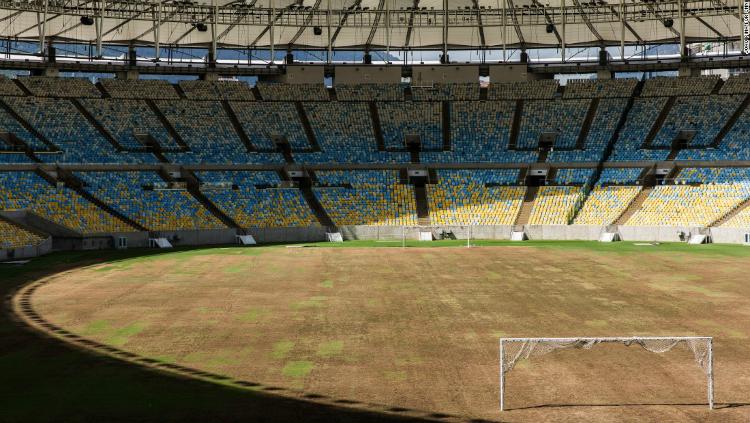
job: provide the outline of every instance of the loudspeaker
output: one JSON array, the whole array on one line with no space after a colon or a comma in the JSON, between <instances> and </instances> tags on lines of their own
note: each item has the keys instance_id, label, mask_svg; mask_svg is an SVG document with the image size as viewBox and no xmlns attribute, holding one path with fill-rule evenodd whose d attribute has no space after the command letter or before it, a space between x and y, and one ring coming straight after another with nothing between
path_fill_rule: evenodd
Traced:
<instances>
[{"instance_id":1,"label":"loudspeaker","mask_svg":"<svg viewBox=\"0 0 750 423\"><path fill-rule=\"evenodd\" d=\"M128 61L130 66L136 66L137 62L137 55L135 49L131 49L128 53Z\"/></svg>"},{"instance_id":2,"label":"loudspeaker","mask_svg":"<svg viewBox=\"0 0 750 423\"><path fill-rule=\"evenodd\" d=\"M313 31L314 35L318 36L322 35L322 28L318 26L314 26L313 29Z\"/></svg>"},{"instance_id":3,"label":"loudspeaker","mask_svg":"<svg viewBox=\"0 0 750 423\"><path fill-rule=\"evenodd\" d=\"M600 50L599 55L599 65L602 66L606 66L608 62L609 55L607 51L605 50Z\"/></svg>"}]
</instances>

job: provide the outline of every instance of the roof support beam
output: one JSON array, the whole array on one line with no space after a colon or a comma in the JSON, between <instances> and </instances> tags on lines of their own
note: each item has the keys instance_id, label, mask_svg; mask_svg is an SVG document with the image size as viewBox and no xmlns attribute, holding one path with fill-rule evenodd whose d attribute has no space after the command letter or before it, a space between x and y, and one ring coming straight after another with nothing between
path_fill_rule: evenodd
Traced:
<instances>
[{"instance_id":1,"label":"roof support beam","mask_svg":"<svg viewBox=\"0 0 750 423\"><path fill-rule=\"evenodd\" d=\"M371 29L365 44L365 49L368 50L374 39L375 34L380 24L381 17L383 16L383 13L378 13L376 16L375 21ZM378 11L383 12L385 0L380 0L378 7Z\"/></svg>"},{"instance_id":2,"label":"roof support beam","mask_svg":"<svg viewBox=\"0 0 750 423\"><path fill-rule=\"evenodd\" d=\"M599 42L603 42L603 38L601 36L591 23L590 18L589 20L587 13L583 9L581 5L579 0L573 0L574 4L578 10L582 19L590 31L595 37Z\"/></svg>"},{"instance_id":3,"label":"roof support beam","mask_svg":"<svg viewBox=\"0 0 750 423\"><path fill-rule=\"evenodd\" d=\"M473 0L473 6L476 12L477 21L480 40L481 45L483 53L483 63L484 61L484 52L486 48L486 42L482 20L481 10L477 0Z\"/></svg>"},{"instance_id":4,"label":"roof support beam","mask_svg":"<svg viewBox=\"0 0 750 423\"><path fill-rule=\"evenodd\" d=\"M356 0L354 4L350 8L346 10L338 24L336 29L332 37L332 42L334 45L343 26L346 22L351 14L352 10L361 5L362 0ZM375 28L377 24L372 26Z\"/></svg>"},{"instance_id":5,"label":"roof support beam","mask_svg":"<svg viewBox=\"0 0 750 423\"><path fill-rule=\"evenodd\" d=\"M327 0L327 13L326 17L327 29L327 63L330 64L333 58L333 53L332 48L333 50L332 40L331 17L331 0Z\"/></svg>"},{"instance_id":6,"label":"roof support beam","mask_svg":"<svg viewBox=\"0 0 750 423\"><path fill-rule=\"evenodd\" d=\"M699 17L695 17L695 19L720 38L726 38L725 35L720 32L712 26L709 24L703 19Z\"/></svg>"},{"instance_id":7,"label":"roof support beam","mask_svg":"<svg viewBox=\"0 0 750 423\"><path fill-rule=\"evenodd\" d=\"M443 0L443 14L442 37L442 54L441 63L449 63L448 52L448 19L449 21L448 12L448 0Z\"/></svg>"},{"instance_id":8,"label":"roof support beam","mask_svg":"<svg viewBox=\"0 0 750 423\"><path fill-rule=\"evenodd\" d=\"M409 16L407 32L405 41L404 46L406 48L410 47L411 39L413 31L414 14L417 9L419 4L419 0L414 0L412 9ZM390 20L388 18L387 22Z\"/></svg>"},{"instance_id":9,"label":"roof support beam","mask_svg":"<svg viewBox=\"0 0 750 423\"><path fill-rule=\"evenodd\" d=\"M310 12L305 18L302 25L299 28L295 34L289 42L290 45L295 45L297 41L308 27L321 3L321 0L317 0ZM302 6L302 1L298 1L298 5ZM328 0L328 1L330 5L330 0Z\"/></svg>"},{"instance_id":10,"label":"roof support beam","mask_svg":"<svg viewBox=\"0 0 750 423\"><path fill-rule=\"evenodd\" d=\"M566 17L565 0L560 0L561 16L562 24L561 35L560 39L561 47L561 61L564 63L566 60Z\"/></svg>"},{"instance_id":11,"label":"roof support beam","mask_svg":"<svg viewBox=\"0 0 750 423\"><path fill-rule=\"evenodd\" d=\"M621 6L621 11L619 12L615 10L614 5L609 7L611 11L614 15L620 19L621 25L628 29L629 32L637 39L640 44L646 44L644 40L627 22L624 18L625 14L624 9L624 2ZM624 33L623 36L624 39Z\"/></svg>"},{"instance_id":12,"label":"roof support beam","mask_svg":"<svg viewBox=\"0 0 750 423\"><path fill-rule=\"evenodd\" d=\"M546 20L547 24L553 25L553 32L555 35L558 41L559 45L563 45L563 40L558 31L557 27L553 24L552 20L547 13L547 12L543 5L542 5L537 1L539 0L532 0L532 4L539 8L541 8L545 17L545 22ZM564 3L564 0L561 0L561 3Z\"/></svg>"},{"instance_id":13,"label":"roof support beam","mask_svg":"<svg viewBox=\"0 0 750 423\"><path fill-rule=\"evenodd\" d=\"M521 31L515 11L513 0L504 0L508 3L508 8L510 11L513 24L516 33L519 41L519 43L522 49L524 48L525 42L522 31Z\"/></svg>"},{"instance_id":14,"label":"roof support beam","mask_svg":"<svg viewBox=\"0 0 750 423\"><path fill-rule=\"evenodd\" d=\"M39 44L40 44L39 48L41 56L44 57L45 55L45 43L46 29L48 8L49 4L49 0L44 0L44 9L41 22L39 26ZM37 12L37 19L39 19L39 15Z\"/></svg>"}]
</instances>

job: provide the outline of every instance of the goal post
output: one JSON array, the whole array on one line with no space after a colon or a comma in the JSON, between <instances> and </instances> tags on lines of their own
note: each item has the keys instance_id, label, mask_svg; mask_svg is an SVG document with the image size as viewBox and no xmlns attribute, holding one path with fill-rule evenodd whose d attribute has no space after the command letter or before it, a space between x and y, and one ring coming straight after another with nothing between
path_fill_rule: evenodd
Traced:
<instances>
[{"instance_id":1,"label":"goal post","mask_svg":"<svg viewBox=\"0 0 750 423\"><path fill-rule=\"evenodd\" d=\"M656 353L665 353L679 346L689 349L693 354L696 362L706 375L707 379L707 395L709 409L713 409L714 403L713 354L713 337L579 337L577 338L500 338L499 343L499 401L500 411L505 411L506 375L520 361L536 356L544 355L560 349L576 348L581 349L590 349L601 343L619 343L626 346L637 345L648 351Z\"/></svg>"}]
</instances>

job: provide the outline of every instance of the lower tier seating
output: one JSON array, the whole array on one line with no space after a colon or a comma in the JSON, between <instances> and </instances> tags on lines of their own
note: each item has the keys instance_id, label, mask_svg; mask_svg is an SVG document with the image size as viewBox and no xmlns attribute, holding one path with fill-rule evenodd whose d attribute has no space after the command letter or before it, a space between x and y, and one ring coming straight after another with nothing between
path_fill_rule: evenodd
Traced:
<instances>
[{"instance_id":1,"label":"lower tier seating","mask_svg":"<svg viewBox=\"0 0 750 423\"><path fill-rule=\"evenodd\" d=\"M43 241L43 238L38 235L23 229L17 226L4 221L0 220L0 249L11 249L37 245Z\"/></svg>"},{"instance_id":2,"label":"lower tier seating","mask_svg":"<svg viewBox=\"0 0 750 423\"><path fill-rule=\"evenodd\" d=\"M644 226L670 226L703 227L708 226L723 216L750 196L750 182L736 182L735 183L713 184L704 184L695 186L683 185L667 185L657 186L646 199L642 206L626 223L627 225Z\"/></svg>"},{"instance_id":3,"label":"lower tier seating","mask_svg":"<svg viewBox=\"0 0 750 423\"><path fill-rule=\"evenodd\" d=\"M641 186L623 186L611 185L609 186L597 186L590 192L583 206L575 219L574 224L587 225L608 225L613 223L618 219L641 190Z\"/></svg>"},{"instance_id":4,"label":"lower tier seating","mask_svg":"<svg viewBox=\"0 0 750 423\"><path fill-rule=\"evenodd\" d=\"M322 171L316 172L317 179L320 186L313 189L315 195L336 225L416 225L417 221L416 207L414 190L412 186L400 184L398 171L378 170L376 171Z\"/></svg>"},{"instance_id":5,"label":"lower tier seating","mask_svg":"<svg viewBox=\"0 0 750 423\"><path fill-rule=\"evenodd\" d=\"M541 186L539 190L529 218L529 224L536 225L542 224L551 225L564 225L568 224L573 216L576 206L582 197L582 188L574 186Z\"/></svg>"}]
</instances>

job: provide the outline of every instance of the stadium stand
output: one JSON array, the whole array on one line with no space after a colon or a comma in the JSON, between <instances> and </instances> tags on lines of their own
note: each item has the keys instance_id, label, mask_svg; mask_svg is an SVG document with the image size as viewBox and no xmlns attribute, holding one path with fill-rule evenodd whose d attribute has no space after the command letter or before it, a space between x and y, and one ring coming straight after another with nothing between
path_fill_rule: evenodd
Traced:
<instances>
[{"instance_id":1,"label":"stadium stand","mask_svg":"<svg viewBox=\"0 0 750 423\"><path fill-rule=\"evenodd\" d=\"M0 249L10 249L36 245L40 244L44 240L39 235L35 234L8 222L0 220Z\"/></svg>"},{"instance_id":2,"label":"stadium stand","mask_svg":"<svg viewBox=\"0 0 750 423\"><path fill-rule=\"evenodd\" d=\"M153 172L142 171L120 172L110 171L106 172L78 172L74 173L86 183L86 190L112 207L119 212L152 231L188 230L203 229L218 229L224 227L219 220L210 213L184 189L168 189L163 179Z\"/></svg>"},{"instance_id":3,"label":"stadium stand","mask_svg":"<svg viewBox=\"0 0 750 423\"><path fill-rule=\"evenodd\" d=\"M154 138L163 149L179 149L180 147L155 115L146 102L142 100L122 99L82 99L81 103L102 126L124 147L130 149L143 149L146 145L137 137L148 135Z\"/></svg>"},{"instance_id":4,"label":"stadium stand","mask_svg":"<svg viewBox=\"0 0 750 423\"><path fill-rule=\"evenodd\" d=\"M590 126L589 131L583 144L583 150L579 149L568 150L554 149L550 151L547 158L546 162L597 162L603 159L603 156L611 140L619 122L627 106L627 100L622 98L606 98L600 100Z\"/></svg>"},{"instance_id":5,"label":"stadium stand","mask_svg":"<svg viewBox=\"0 0 750 423\"><path fill-rule=\"evenodd\" d=\"M564 168L556 170L553 182L558 185L586 185L590 184L595 172L595 168Z\"/></svg>"},{"instance_id":6,"label":"stadium stand","mask_svg":"<svg viewBox=\"0 0 750 423\"><path fill-rule=\"evenodd\" d=\"M747 142L750 137L750 107L747 107L741 114L730 129L715 148L693 148L680 150L676 158L678 160L703 160L707 161L728 160L750 160L750 146ZM722 118L726 118L725 114Z\"/></svg>"},{"instance_id":7,"label":"stadium stand","mask_svg":"<svg viewBox=\"0 0 750 423\"><path fill-rule=\"evenodd\" d=\"M84 234L93 234L111 232L131 232L133 228L82 198L72 189L62 186L55 187L51 185L41 177L32 172L24 171L0 172L0 210L28 210L50 221Z\"/></svg>"},{"instance_id":8,"label":"stadium stand","mask_svg":"<svg viewBox=\"0 0 750 423\"><path fill-rule=\"evenodd\" d=\"M313 189L315 195L336 225L416 225L417 221L414 187L400 184L398 172L386 170L372 170L370 171L322 171L316 172L318 186Z\"/></svg>"},{"instance_id":9,"label":"stadium stand","mask_svg":"<svg viewBox=\"0 0 750 423\"><path fill-rule=\"evenodd\" d=\"M88 79L82 78L60 78L36 76L25 77L17 79L34 95L40 97L75 98L98 98L103 97L101 93Z\"/></svg>"},{"instance_id":10,"label":"stadium stand","mask_svg":"<svg viewBox=\"0 0 750 423\"><path fill-rule=\"evenodd\" d=\"M295 84L273 83L259 81L256 85L263 99L267 101L328 101L330 97L326 88L323 84L311 84L307 83L301 84Z\"/></svg>"},{"instance_id":11,"label":"stadium stand","mask_svg":"<svg viewBox=\"0 0 750 423\"><path fill-rule=\"evenodd\" d=\"M720 89L719 94L750 94L750 73L744 73L734 76L730 76L724 83Z\"/></svg>"},{"instance_id":12,"label":"stadium stand","mask_svg":"<svg viewBox=\"0 0 750 423\"><path fill-rule=\"evenodd\" d=\"M34 97L9 97L4 100L41 133L45 135L52 143L62 150L62 154L45 155L41 157L45 162L64 163L90 163L94 164L115 163L151 163L156 162L156 158L151 154L123 153L116 152L114 146L107 141L84 117L69 100Z\"/></svg>"},{"instance_id":13,"label":"stadium stand","mask_svg":"<svg viewBox=\"0 0 750 423\"><path fill-rule=\"evenodd\" d=\"M389 84L363 83L361 84L339 84L335 85L336 96L339 101L400 101L404 99L404 93L405 85L401 84Z\"/></svg>"},{"instance_id":14,"label":"stadium stand","mask_svg":"<svg viewBox=\"0 0 750 423\"><path fill-rule=\"evenodd\" d=\"M112 98L121 99L142 99L163 100L178 99L179 95L172 84L165 80L153 79L128 80L122 79L102 79L100 82L104 89Z\"/></svg>"},{"instance_id":15,"label":"stadium stand","mask_svg":"<svg viewBox=\"0 0 750 423\"><path fill-rule=\"evenodd\" d=\"M378 104L378 108L381 125L386 148L399 149L405 148L405 136L412 135L419 135L423 150L442 150L443 145L441 120L441 103L415 102L386 102Z\"/></svg>"},{"instance_id":16,"label":"stadium stand","mask_svg":"<svg viewBox=\"0 0 750 423\"><path fill-rule=\"evenodd\" d=\"M529 224L536 225L567 225L572 218L576 208L582 198L582 188L575 186L542 186L539 189L529 220Z\"/></svg>"},{"instance_id":17,"label":"stadium stand","mask_svg":"<svg viewBox=\"0 0 750 423\"><path fill-rule=\"evenodd\" d=\"M412 85L412 99L415 101L442 101L479 100L480 92L480 87L478 83L468 83L454 84L436 83L425 86Z\"/></svg>"},{"instance_id":18,"label":"stadium stand","mask_svg":"<svg viewBox=\"0 0 750 423\"><path fill-rule=\"evenodd\" d=\"M24 92L13 80L2 75L0 75L0 96L24 96L25 94Z\"/></svg>"},{"instance_id":19,"label":"stadium stand","mask_svg":"<svg viewBox=\"0 0 750 423\"><path fill-rule=\"evenodd\" d=\"M659 97L657 98L636 98L624 125L622 129L618 140L614 147L613 156L609 159L613 161L665 160L669 154L669 150L654 150L641 148L656 120L667 102L667 98Z\"/></svg>"},{"instance_id":20,"label":"stadium stand","mask_svg":"<svg viewBox=\"0 0 750 423\"><path fill-rule=\"evenodd\" d=\"M733 95L712 95L704 96L677 97L675 102L668 116L651 144L656 147L670 147L681 131L695 131L695 135L688 144L691 147L706 147L710 145L725 123L743 100L745 96Z\"/></svg>"},{"instance_id":21,"label":"stadium stand","mask_svg":"<svg viewBox=\"0 0 750 423\"><path fill-rule=\"evenodd\" d=\"M224 171L220 172L195 172L201 183L201 191L206 197L239 225L244 228L271 227L288 227L317 226L318 222L303 198L298 188L282 188L282 182L277 173L268 171L262 172Z\"/></svg>"},{"instance_id":22,"label":"stadium stand","mask_svg":"<svg viewBox=\"0 0 750 423\"><path fill-rule=\"evenodd\" d=\"M637 185L639 176L644 169L638 168L604 168L596 185L589 194L581 209L575 219L574 224L585 225L608 225L615 222L639 193L642 187Z\"/></svg>"},{"instance_id":23,"label":"stadium stand","mask_svg":"<svg viewBox=\"0 0 750 423\"><path fill-rule=\"evenodd\" d=\"M710 76L690 77L659 77L647 79L642 90L641 96L646 97L687 96L700 95L710 95L721 78L717 75Z\"/></svg>"},{"instance_id":24,"label":"stadium stand","mask_svg":"<svg viewBox=\"0 0 750 423\"><path fill-rule=\"evenodd\" d=\"M511 186L517 183L519 171L515 169L478 169L476 170L438 170L439 179L437 184L427 185L427 190L429 205L430 223L434 225L512 225L522 204L526 188L521 186Z\"/></svg>"},{"instance_id":25,"label":"stadium stand","mask_svg":"<svg viewBox=\"0 0 750 423\"><path fill-rule=\"evenodd\" d=\"M490 83L488 91L488 99L492 100L547 99L553 98L557 91L559 86L557 80L550 79L548 80L543 80L524 82L500 83Z\"/></svg>"},{"instance_id":26,"label":"stadium stand","mask_svg":"<svg viewBox=\"0 0 750 423\"><path fill-rule=\"evenodd\" d=\"M576 79L568 81L562 98L624 98L631 97L638 83L637 79L622 79L600 80L593 79L585 80Z\"/></svg>"},{"instance_id":27,"label":"stadium stand","mask_svg":"<svg viewBox=\"0 0 750 423\"><path fill-rule=\"evenodd\" d=\"M3 108L0 108L0 133L6 132L15 136L22 140L26 144L31 147L33 151L48 151L49 147L41 140L31 133L10 114ZM3 144L0 140L0 146L9 147L9 145Z\"/></svg>"},{"instance_id":28,"label":"stadium stand","mask_svg":"<svg viewBox=\"0 0 750 423\"><path fill-rule=\"evenodd\" d=\"M238 81L214 81L191 80L187 81L180 81L179 86L185 94L186 98L194 100L219 100L242 101L254 101L255 97L251 89L246 82Z\"/></svg>"},{"instance_id":29,"label":"stadium stand","mask_svg":"<svg viewBox=\"0 0 750 423\"><path fill-rule=\"evenodd\" d=\"M280 136L285 138L293 150L309 150L311 147L307 139L295 105L287 102L233 102L230 105L242 127L255 147L262 150L270 150L275 151L277 148L272 136Z\"/></svg>"},{"instance_id":30,"label":"stadium stand","mask_svg":"<svg viewBox=\"0 0 750 423\"><path fill-rule=\"evenodd\" d=\"M190 146L192 153L172 153L166 154L172 161L190 163L278 163L284 162L280 154L272 153L248 153L246 147L235 130L221 103L214 101L193 101L180 100L176 101L158 101L156 104L185 142Z\"/></svg>"},{"instance_id":31,"label":"stadium stand","mask_svg":"<svg viewBox=\"0 0 750 423\"><path fill-rule=\"evenodd\" d=\"M538 153L534 151L509 151L508 147L515 106L514 102L490 101L467 101L451 103L451 144L452 150L448 152L424 152L421 156L421 161L427 163L451 162L482 163L492 162L499 163L528 163L536 161Z\"/></svg>"},{"instance_id":32,"label":"stadium stand","mask_svg":"<svg viewBox=\"0 0 750 423\"><path fill-rule=\"evenodd\" d=\"M552 133L557 134L554 143L554 148L575 148L589 105L589 100L540 100L525 102L521 119L521 125L516 148L523 149L534 149L538 147L541 135L545 133Z\"/></svg>"}]
</instances>

